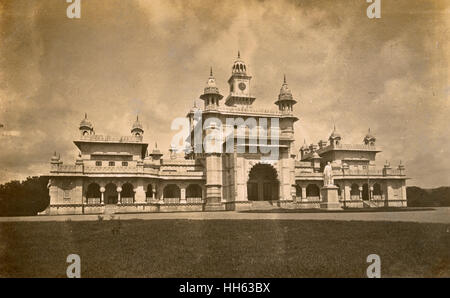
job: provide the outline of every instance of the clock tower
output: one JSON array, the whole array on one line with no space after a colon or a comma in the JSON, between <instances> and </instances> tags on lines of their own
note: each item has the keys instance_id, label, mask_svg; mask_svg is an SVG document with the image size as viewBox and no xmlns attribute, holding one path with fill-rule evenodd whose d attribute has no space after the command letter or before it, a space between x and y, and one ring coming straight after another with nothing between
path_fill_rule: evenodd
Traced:
<instances>
[{"instance_id":1,"label":"clock tower","mask_svg":"<svg viewBox=\"0 0 450 298\"><path fill-rule=\"evenodd\" d=\"M238 52L238 56L232 67L232 74L228 82L230 88L230 92L226 100L225 104L228 106L248 106L252 104L255 98L251 96L250 91L250 81L252 77L247 74L247 70L246 65L240 57L240 52Z\"/></svg>"}]
</instances>

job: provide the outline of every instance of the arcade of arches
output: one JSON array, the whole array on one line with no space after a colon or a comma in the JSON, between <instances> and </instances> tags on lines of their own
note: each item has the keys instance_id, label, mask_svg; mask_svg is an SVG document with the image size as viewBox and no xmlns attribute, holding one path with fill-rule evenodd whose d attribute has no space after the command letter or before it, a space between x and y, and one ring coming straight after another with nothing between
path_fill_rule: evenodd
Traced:
<instances>
[{"instance_id":1,"label":"arcade of arches","mask_svg":"<svg viewBox=\"0 0 450 298\"><path fill-rule=\"evenodd\" d=\"M179 203L187 200L190 203L203 203L203 189L199 184L191 183L192 184L183 183L179 185L174 183L163 185L160 186L159 198L157 198L157 190L156 185L151 183L144 186L144 190L145 202L156 202L162 199L166 203ZM103 203L109 205L121 203L126 204L131 204L135 203L136 192L132 183L128 182L121 184L110 182L102 187L101 188L100 183L92 182L87 185L85 193L86 201L87 204L99 204Z\"/></svg>"},{"instance_id":2,"label":"arcade of arches","mask_svg":"<svg viewBox=\"0 0 450 298\"><path fill-rule=\"evenodd\" d=\"M373 199L378 200L382 200L384 197L380 183L376 182L369 188L367 183L357 184L359 183L353 183L348 186L350 191L350 200L363 200L365 201ZM319 199L320 193L320 186L314 183L310 183L303 187L298 184L295 185L295 189L296 197L298 198ZM343 196L343 189L340 184L336 183L336 185L338 188L338 196L341 197Z\"/></svg>"}]
</instances>

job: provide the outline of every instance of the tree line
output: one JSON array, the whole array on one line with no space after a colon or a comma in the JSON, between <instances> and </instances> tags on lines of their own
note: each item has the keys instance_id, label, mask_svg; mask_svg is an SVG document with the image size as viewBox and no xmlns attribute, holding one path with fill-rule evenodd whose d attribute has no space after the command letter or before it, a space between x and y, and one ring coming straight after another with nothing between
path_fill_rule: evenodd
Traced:
<instances>
[{"instance_id":1,"label":"tree line","mask_svg":"<svg viewBox=\"0 0 450 298\"><path fill-rule=\"evenodd\" d=\"M49 194L47 186L48 181L48 177L41 177L36 176L30 177L23 181L14 180L0 185L0 216L22 216L37 215L37 213L46 209L49 204Z\"/></svg>"},{"instance_id":2,"label":"tree line","mask_svg":"<svg viewBox=\"0 0 450 298\"><path fill-rule=\"evenodd\" d=\"M27 216L36 215L47 208L50 202L48 188L47 189L48 177L33 176L35 177L29 177L23 181L14 180L0 185L0 216ZM450 187L441 187L433 189L423 189L419 187L412 186L407 188L408 207L429 207L450 206Z\"/></svg>"}]
</instances>

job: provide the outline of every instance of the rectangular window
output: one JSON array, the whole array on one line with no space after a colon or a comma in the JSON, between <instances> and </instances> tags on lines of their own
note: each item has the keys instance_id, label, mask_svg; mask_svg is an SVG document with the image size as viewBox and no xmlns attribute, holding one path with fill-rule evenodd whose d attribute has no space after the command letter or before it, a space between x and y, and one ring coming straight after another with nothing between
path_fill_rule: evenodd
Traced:
<instances>
[{"instance_id":1,"label":"rectangular window","mask_svg":"<svg viewBox=\"0 0 450 298\"><path fill-rule=\"evenodd\" d=\"M126 167L127 165L128 167L128 162L122 162L122 166Z\"/></svg>"},{"instance_id":2,"label":"rectangular window","mask_svg":"<svg viewBox=\"0 0 450 298\"><path fill-rule=\"evenodd\" d=\"M96 161L95 165L96 163L96 166L102 166L102 162L100 161Z\"/></svg>"},{"instance_id":3,"label":"rectangular window","mask_svg":"<svg viewBox=\"0 0 450 298\"><path fill-rule=\"evenodd\" d=\"M109 164L109 166L115 166L115 162L114 161L110 161Z\"/></svg>"}]
</instances>

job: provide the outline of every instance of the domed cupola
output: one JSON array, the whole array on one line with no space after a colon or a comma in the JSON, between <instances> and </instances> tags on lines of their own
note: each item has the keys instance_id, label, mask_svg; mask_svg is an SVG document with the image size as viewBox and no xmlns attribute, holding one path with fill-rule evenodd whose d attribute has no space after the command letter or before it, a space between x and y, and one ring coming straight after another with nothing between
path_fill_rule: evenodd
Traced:
<instances>
[{"instance_id":1,"label":"domed cupola","mask_svg":"<svg viewBox=\"0 0 450 298\"><path fill-rule=\"evenodd\" d=\"M274 103L278 106L280 111L293 111L293 105L297 103L293 98L292 93L288 86L286 79L286 77L284 74L284 80L282 86L280 90L280 95L279 93L278 100Z\"/></svg>"},{"instance_id":2,"label":"domed cupola","mask_svg":"<svg viewBox=\"0 0 450 298\"><path fill-rule=\"evenodd\" d=\"M144 132L143 127L138 118L138 116L137 116L135 121L132 126L131 132L133 136L140 137L142 136Z\"/></svg>"},{"instance_id":3,"label":"domed cupola","mask_svg":"<svg viewBox=\"0 0 450 298\"><path fill-rule=\"evenodd\" d=\"M94 131L92 123L88 120L87 115L87 113L85 113L85 118L80 122L79 129L80 131L82 136L85 136L94 134Z\"/></svg>"},{"instance_id":4,"label":"domed cupola","mask_svg":"<svg viewBox=\"0 0 450 298\"><path fill-rule=\"evenodd\" d=\"M371 132L370 128L369 127L368 132L363 141L365 145L375 145L376 139Z\"/></svg>"},{"instance_id":5,"label":"domed cupola","mask_svg":"<svg viewBox=\"0 0 450 298\"><path fill-rule=\"evenodd\" d=\"M309 153L309 148L307 144L306 145L306 140L304 140L304 142L300 149L300 151L299 149L301 156L300 154L301 159L304 158L307 153Z\"/></svg>"},{"instance_id":6,"label":"domed cupola","mask_svg":"<svg viewBox=\"0 0 450 298\"><path fill-rule=\"evenodd\" d=\"M247 71L245 62L240 58L240 51L238 51L238 56L234 63L232 67L232 74L239 74L246 75L246 71Z\"/></svg>"},{"instance_id":7,"label":"domed cupola","mask_svg":"<svg viewBox=\"0 0 450 298\"><path fill-rule=\"evenodd\" d=\"M337 132L336 127L335 125L334 128L329 138L330 144L334 146L335 145L339 145L341 141L342 138L340 134Z\"/></svg>"},{"instance_id":8,"label":"domed cupola","mask_svg":"<svg viewBox=\"0 0 450 298\"><path fill-rule=\"evenodd\" d=\"M204 93L199 97L203 100L204 100L205 106L205 108L211 108L219 106L219 102L223 97L220 93L218 88L216 84L216 80L214 76L213 77L212 66L210 69L210 75L207 81L206 85L204 89Z\"/></svg>"}]
</instances>

